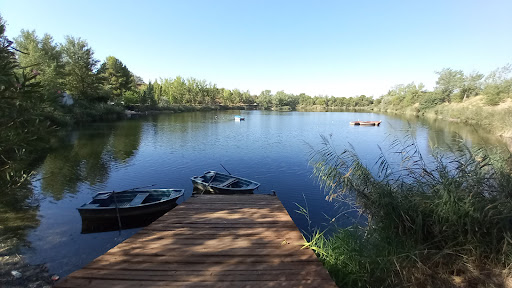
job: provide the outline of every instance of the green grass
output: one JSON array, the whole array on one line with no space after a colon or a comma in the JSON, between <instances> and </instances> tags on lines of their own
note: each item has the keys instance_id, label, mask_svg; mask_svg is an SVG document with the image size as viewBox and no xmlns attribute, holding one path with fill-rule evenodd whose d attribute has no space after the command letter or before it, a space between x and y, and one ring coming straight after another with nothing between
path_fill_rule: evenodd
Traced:
<instances>
[{"instance_id":1,"label":"green grass","mask_svg":"<svg viewBox=\"0 0 512 288\"><path fill-rule=\"evenodd\" d=\"M462 146L450 152L434 149L434 161L428 163L424 160L411 136L406 139L396 139L389 145L391 154L400 155L399 163L392 163L386 158L390 153L384 153L375 161L379 172L374 176L352 149L337 152L328 138L323 137L322 147L312 151L312 163L315 173L326 190L330 199L337 201L347 201L368 218L368 224L339 230L333 236L327 237L318 232L307 245L316 252L340 287L394 287L401 286L424 287L456 287L457 280L477 286L488 281L504 282L500 273L507 270L512 263L512 194L510 190L512 183L512 174L501 155L481 149L472 149Z\"/></svg>"}]
</instances>

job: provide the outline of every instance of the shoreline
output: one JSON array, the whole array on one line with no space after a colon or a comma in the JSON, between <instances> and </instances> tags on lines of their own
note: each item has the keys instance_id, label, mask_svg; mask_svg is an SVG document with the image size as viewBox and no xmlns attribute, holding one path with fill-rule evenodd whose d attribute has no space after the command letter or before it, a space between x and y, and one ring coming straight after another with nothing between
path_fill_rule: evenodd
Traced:
<instances>
[{"instance_id":1,"label":"shoreline","mask_svg":"<svg viewBox=\"0 0 512 288\"><path fill-rule=\"evenodd\" d=\"M0 256L0 286L7 288L24 288L28 287L35 288L47 288L52 287L53 283L46 264L30 264L25 261L24 257L15 253L11 255ZM18 279L13 274L14 271L22 274Z\"/></svg>"}]
</instances>

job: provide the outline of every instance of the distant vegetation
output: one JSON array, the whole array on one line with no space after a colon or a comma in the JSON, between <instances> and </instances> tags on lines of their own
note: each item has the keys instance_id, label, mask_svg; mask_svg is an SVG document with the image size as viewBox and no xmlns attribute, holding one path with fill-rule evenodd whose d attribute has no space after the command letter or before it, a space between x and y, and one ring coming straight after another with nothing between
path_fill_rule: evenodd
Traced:
<instances>
[{"instance_id":1,"label":"distant vegetation","mask_svg":"<svg viewBox=\"0 0 512 288\"><path fill-rule=\"evenodd\" d=\"M22 30L20 35L14 41L15 52L18 63L17 70L37 74L37 79L31 79L40 83L45 104L52 106L64 91L70 94L75 101L91 103L112 103L121 106L139 107L143 106L158 109L180 105L211 106L220 105L226 106L256 104L262 109L285 110L308 110L365 108L375 110L409 111L415 113L423 113L430 109L445 103L460 103L478 95L483 95L484 105L497 105L511 96L512 82L512 66L508 64L485 75L478 72L465 73L461 70L446 68L439 71L436 86L432 91L427 91L422 83L399 84L390 89L385 95L375 98L364 95L357 95L353 97L311 96L304 93L296 95L280 91L273 93L267 89L256 95L244 90L222 88L209 82L191 77L160 78L146 83L132 72L120 60L113 56L107 57L102 63L94 57L94 52L85 40L67 35L64 43L54 43L52 36L45 34L39 38L35 31ZM73 116L73 111L68 111L72 121L82 120ZM92 109L89 105L81 105Z\"/></svg>"}]
</instances>

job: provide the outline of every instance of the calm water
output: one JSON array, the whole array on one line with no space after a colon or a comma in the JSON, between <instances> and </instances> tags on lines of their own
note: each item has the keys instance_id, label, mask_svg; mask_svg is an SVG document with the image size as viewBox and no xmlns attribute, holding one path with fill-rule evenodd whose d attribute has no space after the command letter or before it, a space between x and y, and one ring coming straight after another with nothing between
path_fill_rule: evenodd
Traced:
<instances>
[{"instance_id":1,"label":"calm water","mask_svg":"<svg viewBox=\"0 0 512 288\"><path fill-rule=\"evenodd\" d=\"M330 135L340 151L350 142L366 163L371 167L379 155L378 146L389 142L389 135L402 137L409 126L424 155L430 154L430 143L444 148L459 141L456 137L461 136L469 145L499 143L494 137L482 135L472 127L452 124L368 113L332 112L307 112L221 111L156 115L109 124L96 124L77 130L70 134L65 145L48 155L38 170L34 183L36 194L41 200L37 218L40 224L26 233L30 246L22 250L31 263L47 263L51 272L64 276L86 264L112 247L135 233L139 229L89 234L81 234L81 219L76 208L88 200L99 191L128 189L154 184L156 188L186 188L186 198L192 194L191 176L199 175L208 170L222 171L221 163L233 174L261 182L258 193L269 193L274 189L294 221L301 230L308 233L314 228L325 229L330 220L342 212L346 207L325 201L325 195L312 175L312 168L308 165L311 149L308 144L319 149L321 141L320 135ZM349 121L358 120L383 120L381 127L361 127L348 125ZM297 204L308 208L312 223L297 212ZM335 222L340 226L350 225L349 217L339 216ZM232 119L235 114L241 114L246 117L246 121L236 122Z\"/></svg>"}]
</instances>

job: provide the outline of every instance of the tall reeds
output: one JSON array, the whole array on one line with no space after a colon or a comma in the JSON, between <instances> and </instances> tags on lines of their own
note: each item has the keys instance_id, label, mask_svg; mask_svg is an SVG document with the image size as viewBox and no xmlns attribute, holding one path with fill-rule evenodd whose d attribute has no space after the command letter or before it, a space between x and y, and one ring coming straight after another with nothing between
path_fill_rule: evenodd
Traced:
<instances>
[{"instance_id":1,"label":"tall reeds","mask_svg":"<svg viewBox=\"0 0 512 288\"><path fill-rule=\"evenodd\" d=\"M454 286L457 279L465 281L481 274L505 270L512 262L512 185L512 177L510 171L502 158L490 155L485 149L471 149L462 144L451 152L434 148L432 157L423 158L413 137L409 136L391 141L389 151L382 151L372 171L361 160L352 147L338 153L328 137L322 137L321 149L313 149L311 160L316 175L325 189L329 200L349 202L368 218L367 225L358 225L340 230L329 239L318 233L307 246L315 250L340 285L373 287L405 285L422 286Z\"/></svg>"}]
</instances>

